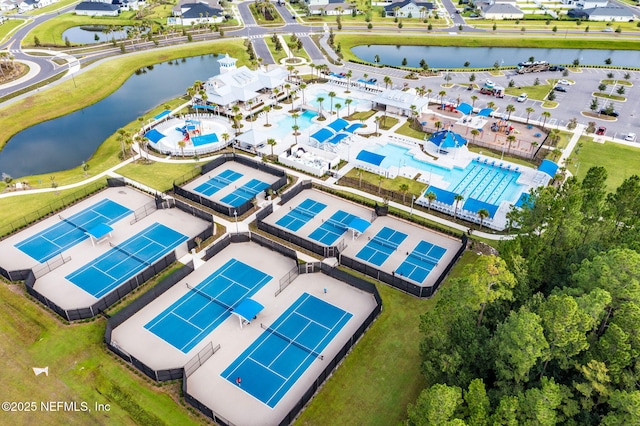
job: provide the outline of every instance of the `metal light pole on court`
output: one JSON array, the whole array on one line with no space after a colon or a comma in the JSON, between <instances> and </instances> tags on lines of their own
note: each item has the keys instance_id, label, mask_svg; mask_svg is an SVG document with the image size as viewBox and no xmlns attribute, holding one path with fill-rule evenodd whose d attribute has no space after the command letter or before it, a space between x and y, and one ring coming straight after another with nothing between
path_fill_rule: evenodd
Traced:
<instances>
[{"instance_id":1,"label":"metal light pole on court","mask_svg":"<svg viewBox=\"0 0 640 426\"><path fill-rule=\"evenodd\" d=\"M412 199L411 203L410 216L411 217L413 213L413 208L414 202L416 198L416 197L413 193L412 195Z\"/></svg>"},{"instance_id":2,"label":"metal light pole on court","mask_svg":"<svg viewBox=\"0 0 640 426\"><path fill-rule=\"evenodd\" d=\"M238 227L237 210L234 210L235 223L236 229L236 234L237 236L239 232Z\"/></svg>"}]
</instances>

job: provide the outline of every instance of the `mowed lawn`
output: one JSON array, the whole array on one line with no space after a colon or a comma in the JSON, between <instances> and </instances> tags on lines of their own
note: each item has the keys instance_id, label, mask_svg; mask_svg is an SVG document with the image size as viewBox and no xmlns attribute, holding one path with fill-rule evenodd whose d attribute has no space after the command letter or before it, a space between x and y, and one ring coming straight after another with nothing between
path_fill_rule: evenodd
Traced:
<instances>
[{"instance_id":1,"label":"mowed lawn","mask_svg":"<svg viewBox=\"0 0 640 426\"><path fill-rule=\"evenodd\" d=\"M35 402L37 409L33 412L1 413L1 424L74 425L99 424L104 425L194 425L203 423L202 419L192 414L177 402L180 383L159 386L131 371L105 348L103 341L106 320L98 319L88 323L66 325L33 301L26 297L21 286L2 283L0 287L0 355L2 359L2 385L0 389L0 401ZM49 401L76 402L79 410L83 402L87 404L88 411L70 411L45 412L40 405ZM32 367L49 367L49 375L35 376ZM95 404L109 404L109 411L96 411Z\"/></svg>"},{"instance_id":2,"label":"mowed lawn","mask_svg":"<svg viewBox=\"0 0 640 426\"><path fill-rule=\"evenodd\" d=\"M399 424L405 420L407 404L413 403L422 389L427 385L420 371L421 360L419 350L419 346L422 336L419 330L420 316L435 305L439 292L434 298L426 300L411 296L383 284L377 286L383 301L383 309L380 315L346 358L297 420L295 424L299 426L323 425L376 425L383 426ZM467 251L452 271L451 276L460 274L464 266L477 260L477 255Z\"/></svg>"},{"instance_id":3,"label":"mowed lawn","mask_svg":"<svg viewBox=\"0 0 640 426\"><path fill-rule=\"evenodd\" d=\"M640 145L638 148L621 144L608 142L603 144L593 142L593 138L588 136L582 136L579 141L582 145L577 155L573 152L571 158L578 158L569 166L569 170L575 175L577 168L577 176L579 180L583 179L590 167L597 166L602 166L608 171L607 186L608 191L613 191L627 178L635 174L640 174Z\"/></svg>"}]
</instances>

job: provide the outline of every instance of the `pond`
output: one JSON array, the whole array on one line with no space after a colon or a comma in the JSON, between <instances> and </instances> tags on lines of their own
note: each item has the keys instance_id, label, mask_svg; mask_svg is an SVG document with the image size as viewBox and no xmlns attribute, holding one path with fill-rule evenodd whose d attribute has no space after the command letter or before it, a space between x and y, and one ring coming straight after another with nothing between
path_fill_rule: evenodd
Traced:
<instances>
[{"instance_id":1,"label":"pond","mask_svg":"<svg viewBox=\"0 0 640 426\"><path fill-rule=\"evenodd\" d=\"M134 28L133 26L125 26L115 27L99 25L93 26L81 26L69 28L62 33L62 40L69 40L70 43L77 44L88 44L109 42L113 40L120 40L127 39L128 35L128 32ZM149 29L143 29L142 34L146 33Z\"/></svg>"},{"instance_id":2,"label":"pond","mask_svg":"<svg viewBox=\"0 0 640 426\"><path fill-rule=\"evenodd\" d=\"M491 68L497 62L504 66L516 66L518 62L527 61L531 56L536 60L545 60L553 64L571 64L577 58L582 65L605 65L605 60L610 58L613 66L620 66L637 67L640 62L640 51L618 50L570 49L546 48L519 48L483 47L425 46L361 45L350 49L359 59L374 63L377 55L381 64L401 66L405 58L409 67L420 68L420 62L424 59L431 69L464 68L465 62L469 62L469 68Z\"/></svg>"},{"instance_id":3,"label":"pond","mask_svg":"<svg viewBox=\"0 0 640 426\"><path fill-rule=\"evenodd\" d=\"M5 173L15 178L30 175L50 173L79 166L84 161L88 161L97 149L106 139L120 128L141 116L151 109L186 92L187 87L191 86L195 80L203 81L219 73L219 65L214 54L178 60L145 68L143 72L133 75L114 93L95 104L62 117L35 125L17 134L9 140L0 153L0 173Z\"/></svg>"}]
</instances>

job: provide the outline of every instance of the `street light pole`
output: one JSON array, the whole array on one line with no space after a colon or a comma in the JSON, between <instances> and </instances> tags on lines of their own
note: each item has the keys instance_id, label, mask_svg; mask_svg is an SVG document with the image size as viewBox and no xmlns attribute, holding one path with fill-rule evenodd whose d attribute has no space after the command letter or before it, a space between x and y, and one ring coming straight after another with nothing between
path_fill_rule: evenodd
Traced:
<instances>
[{"instance_id":1,"label":"street light pole","mask_svg":"<svg viewBox=\"0 0 640 426\"><path fill-rule=\"evenodd\" d=\"M410 213L410 217L412 216L413 212L413 208L414 202L416 198L416 197L413 193L412 195L411 208Z\"/></svg>"},{"instance_id":2,"label":"street light pole","mask_svg":"<svg viewBox=\"0 0 640 426\"><path fill-rule=\"evenodd\" d=\"M238 227L237 214L237 210L234 210L235 223L236 227L236 234L237 236L239 232Z\"/></svg>"}]
</instances>

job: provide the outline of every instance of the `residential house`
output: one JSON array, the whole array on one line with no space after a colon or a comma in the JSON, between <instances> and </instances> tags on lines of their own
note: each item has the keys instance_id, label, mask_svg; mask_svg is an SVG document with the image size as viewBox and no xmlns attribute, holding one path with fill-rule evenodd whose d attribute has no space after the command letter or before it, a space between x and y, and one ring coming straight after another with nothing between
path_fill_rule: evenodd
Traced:
<instances>
[{"instance_id":1,"label":"residential house","mask_svg":"<svg viewBox=\"0 0 640 426\"><path fill-rule=\"evenodd\" d=\"M24 12L33 10L39 8L45 7L56 2L58 0L23 0L19 1L17 5L20 12Z\"/></svg>"},{"instance_id":2,"label":"residential house","mask_svg":"<svg viewBox=\"0 0 640 426\"><path fill-rule=\"evenodd\" d=\"M509 19L522 19L524 16L524 12L517 7L511 4L507 3L494 3L492 4L487 4L481 7L481 15L486 19L498 20Z\"/></svg>"},{"instance_id":3,"label":"residential house","mask_svg":"<svg viewBox=\"0 0 640 426\"><path fill-rule=\"evenodd\" d=\"M217 6L215 2L208 3L204 2L197 2L189 1L189 2L180 2L172 11L175 18L168 18L168 25L174 25L191 26L191 25L219 23L223 21L225 14L223 9Z\"/></svg>"},{"instance_id":4,"label":"residential house","mask_svg":"<svg viewBox=\"0 0 640 426\"><path fill-rule=\"evenodd\" d=\"M117 5L99 2L87 1L89 2L82 2L77 4L74 10L76 15L89 16L117 16L120 12L120 6Z\"/></svg>"},{"instance_id":5,"label":"residential house","mask_svg":"<svg viewBox=\"0 0 640 426\"><path fill-rule=\"evenodd\" d=\"M576 0L575 5L579 8L586 9L590 9L600 7L607 7L609 4L608 0Z\"/></svg>"},{"instance_id":6,"label":"residential house","mask_svg":"<svg viewBox=\"0 0 640 426\"><path fill-rule=\"evenodd\" d=\"M418 2L414 0L403 0L405 1L396 2L385 5L384 9L387 17L403 17L424 18L435 8L432 2Z\"/></svg>"},{"instance_id":7,"label":"residential house","mask_svg":"<svg viewBox=\"0 0 640 426\"><path fill-rule=\"evenodd\" d=\"M355 8L355 4L349 3L343 0L304 0L309 10L309 15L344 15L351 14L353 9Z\"/></svg>"},{"instance_id":8,"label":"residential house","mask_svg":"<svg viewBox=\"0 0 640 426\"><path fill-rule=\"evenodd\" d=\"M599 7L588 9L581 9L587 14L589 21L598 21L621 22L633 21L635 17L633 13L626 8L620 7L610 6L605 7Z\"/></svg>"},{"instance_id":9,"label":"residential house","mask_svg":"<svg viewBox=\"0 0 640 426\"><path fill-rule=\"evenodd\" d=\"M0 2L0 12L10 11L15 9L18 7L15 0L3 0L1 1ZM0 16L0 23L2 23L8 19L5 17Z\"/></svg>"}]
</instances>

